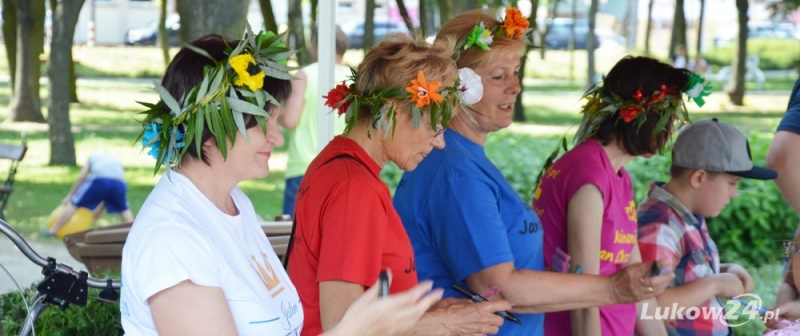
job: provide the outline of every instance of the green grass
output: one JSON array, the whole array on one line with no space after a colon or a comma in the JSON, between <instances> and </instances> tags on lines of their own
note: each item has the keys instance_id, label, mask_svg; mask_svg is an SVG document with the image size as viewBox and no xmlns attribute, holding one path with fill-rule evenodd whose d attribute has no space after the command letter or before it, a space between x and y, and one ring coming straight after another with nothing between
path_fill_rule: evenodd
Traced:
<instances>
[{"instance_id":1,"label":"green grass","mask_svg":"<svg viewBox=\"0 0 800 336\"><path fill-rule=\"evenodd\" d=\"M153 47L131 47L127 46L111 47L97 46L93 47L79 46L73 46L73 59L76 64L76 75L80 78L160 78L166 68L159 48ZM0 49L0 74L9 74L5 47L3 45ZM46 48L45 53L39 56L42 61L41 76L46 77L46 61L49 56L49 48ZM171 47L170 52L173 56L180 49Z\"/></svg>"},{"instance_id":2,"label":"green grass","mask_svg":"<svg viewBox=\"0 0 800 336\"><path fill-rule=\"evenodd\" d=\"M113 152L123 160L130 185L130 199L133 210L137 212L147 194L158 179L152 175L153 160L140 152L139 146L133 143L139 132L136 113L142 109L135 100L152 102L157 100L157 95L151 91L149 81L99 80L92 77L121 77L144 76L157 78L164 69L158 48L108 47L74 47L75 59L80 63L78 93L81 103L71 105L71 117L79 165L83 163L92 152L102 150ZM46 125L22 123L0 123L0 141L18 141L23 133L29 141L30 150L22 165L17 180L18 189L11 198L8 210L8 219L28 234L40 231L50 212L64 196L79 171L77 167L48 167L49 149ZM572 82L562 80L567 77L569 53L565 51L549 51L543 62L535 51L529 55L529 74L541 79L533 82L524 95L528 125L539 128L553 126L557 129L579 123L583 80L579 78ZM716 117L737 124L769 129L774 127L783 113L788 97L777 94L755 94L746 96L746 107L735 107L728 105L725 93L713 94L702 109L690 106L693 119ZM282 164L277 164L267 179L243 183L242 187L253 200L258 213L266 218L279 214L282 200ZM598 52L598 72L606 71L625 53L618 50ZM7 107L11 93L8 83L0 81L0 122L8 117ZM769 81L767 88L789 90L794 81L786 78ZM363 55L358 51L348 51L344 62L355 67ZM46 85L42 85L40 94L45 116L48 93ZM7 70L4 48L0 48L0 73ZM285 146L277 150L273 160L285 160ZM576 64L585 64L586 52L576 52ZM105 216L100 224L113 223L117 218ZM585 67L577 66L575 75L585 74ZM4 173L5 163L0 163L0 178Z\"/></svg>"},{"instance_id":3,"label":"green grass","mask_svg":"<svg viewBox=\"0 0 800 336\"><path fill-rule=\"evenodd\" d=\"M128 199L135 214L161 175L153 176L154 160L141 151L141 147L134 143L141 129L136 119L136 113L142 110L134 100L153 102L157 99L157 95L148 90L149 84L101 81L81 81L78 92L81 103L71 105L71 117L78 164L82 166L93 152L104 151L112 153L123 162L129 187ZM60 202L69 190L81 167L47 166L50 150L46 124L18 123L0 123L0 142L19 142L24 133L30 149L21 164L15 182L16 189L10 199L6 211L7 221L23 234L36 236L46 225L49 214ZM285 161L285 146L275 150L273 161L279 162L266 179L244 182L239 185L251 199L258 214L265 218L271 218L281 213L283 185L283 169L280 160ZM7 83L0 81L0 121L8 118L7 101L10 90ZM99 220L98 225L114 224L119 221L118 217L106 214ZM0 162L0 177L4 178L8 168L8 162ZM42 102L46 102L48 91L43 87L41 92ZM42 112L47 116L47 110L45 105Z\"/></svg>"}]
</instances>

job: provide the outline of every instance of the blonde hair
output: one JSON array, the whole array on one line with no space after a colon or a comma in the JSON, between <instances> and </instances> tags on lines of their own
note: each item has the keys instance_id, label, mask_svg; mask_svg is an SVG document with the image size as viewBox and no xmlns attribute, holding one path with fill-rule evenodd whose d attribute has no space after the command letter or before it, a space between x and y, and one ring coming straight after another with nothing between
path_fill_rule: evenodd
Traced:
<instances>
[{"instance_id":1,"label":"blonde hair","mask_svg":"<svg viewBox=\"0 0 800 336\"><path fill-rule=\"evenodd\" d=\"M418 72L422 71L428 81L441 81L440 91L455 84L458 74L456 67L451 58L455 42L453 38L439 39L432 45L419 38L413 38L404 34L388 34L382 42L368 51L358 68L355 83L355 91L364 97L381 89L392 88L404 89L409 86L412 79L416 79ZM359 113L359 121L372 119L373 113L378 112L365 110ZM408 100L398 102L398 106L408 106Z\"/></svg>"},{"instance_id":2,"label":"blonde hair","mask_svg":"<svg viewBox=\"0 0 800 336\"><path fill-rule=\"evenodd\" d=\"M512 37L500 36L502 37L494 36L489 51L484 51L478 47L473 46L464 50L458 50L459 54L456 59L458 68L466 67L475 68L489 62L496 56L507 56L509 53L516 54L518 58L522 57L527 50L528 39L524 36ZM486 29L491 29L502 24L497 11L493 9L476 9L462 13L446 23L436 35L436 41L444 39L452 39L459 41L469 35L477 23L483 22Z\"/></svg>"}]
</instances>

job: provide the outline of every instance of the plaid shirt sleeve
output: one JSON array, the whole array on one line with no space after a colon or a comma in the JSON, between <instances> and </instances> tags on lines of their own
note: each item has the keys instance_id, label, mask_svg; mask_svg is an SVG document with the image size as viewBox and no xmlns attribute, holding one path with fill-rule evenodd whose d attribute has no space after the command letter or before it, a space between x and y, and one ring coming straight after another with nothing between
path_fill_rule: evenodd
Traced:
<instances>
[{"instance_id":1,"label":"plaid shirt sleeve","mask_svg":"<svg viewBox=\"0 0 800 336\"><path fill-rule=\"evenodd\" d=\"M640 210L638 240L639 247L643 262L661 260L667 263L661 267L667 267L673 272L677 266L683 254L682 243L682 236L679 231L674 227L675 223L669 223L673 220L667 214L663 214L657 219L643 223L648 218L653 218L652 213L644 212Z\"/></svg>"}]
</instances>

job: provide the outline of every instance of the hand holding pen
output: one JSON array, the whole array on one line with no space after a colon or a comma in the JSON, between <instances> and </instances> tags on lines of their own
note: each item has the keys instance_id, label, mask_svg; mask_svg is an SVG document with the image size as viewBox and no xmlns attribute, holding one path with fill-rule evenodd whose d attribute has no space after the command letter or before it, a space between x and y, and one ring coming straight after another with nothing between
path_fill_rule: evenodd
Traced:
<instances>
[{"instance_id":1,"label":"hand holding pen","mask_svg":"<svg viewBox=\"0 0 800 336\"><path fill-rule=\"evenodd\" d=\"M474 302L488 302L487 299L474 292L465 286L455 283L452 287L453 289L466 297ZM523 323L518 318L511 313L505 310L499 311L493 313L507 320L521 325Z\"/></svg>"}]
</instances>

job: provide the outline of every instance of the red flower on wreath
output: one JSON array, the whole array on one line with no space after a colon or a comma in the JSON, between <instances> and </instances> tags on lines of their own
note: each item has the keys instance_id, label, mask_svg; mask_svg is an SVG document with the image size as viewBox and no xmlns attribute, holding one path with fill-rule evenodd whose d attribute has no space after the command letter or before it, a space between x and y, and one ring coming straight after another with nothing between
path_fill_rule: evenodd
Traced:
<instances>
[{"instance_id":1,"label":"red flower on wreath","mask_svg":"<svg viewBox=\"0 0 800 336\"><path fill-rule=\"evenodd\" d=\"M668 86L664 84L662 84L659 93L656 94L652 96L648 99L647 104L650 104L657 103L663 100L668 93L668 92L677 90L676 89L676 87L672 86ZM670 96L674 96L674 94L670 94Z\"/></svg>"},{"instance_id":2,"label":"red flower on wreath","mask_svg":"<svg viewBox=\"0 0 800 336\"><path fill-rule=\"evenodd\" d=\"M640 103L642 102L643 96L642 89L640 88L638 88L634 93L632 97L635 102Z\"/></svg>"},{"instance_id":3,"label":"red flower on wreath","mask_svg":"<svg viewBox=\"0 0 800 336\"><path fill-rule=\"evenodd\" d=\"M636 115L638 115L640 111L641 111L639 107L628 107L626 108L625 108L620 111L620 115L624 121L624 122L629 123L635 119Z\"/></svg>"},{"instance_id":4,"label":"red flower on wreath","mask_svg":"<svg viewBox=\"0 0 800 336\"><path fill-rule=\"evenodd\" d=\"M326 100L325 105L331 108L337 108L339 116L345 113L352 102L348 101L340 104L343 100L347 98L351 91L349 87L343 82L337 85L329 91L327 95L323 96Z\"/></svg>"}]
</instances>

